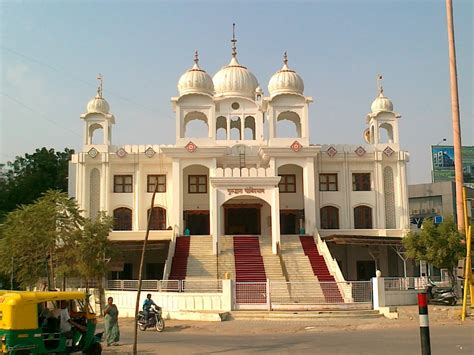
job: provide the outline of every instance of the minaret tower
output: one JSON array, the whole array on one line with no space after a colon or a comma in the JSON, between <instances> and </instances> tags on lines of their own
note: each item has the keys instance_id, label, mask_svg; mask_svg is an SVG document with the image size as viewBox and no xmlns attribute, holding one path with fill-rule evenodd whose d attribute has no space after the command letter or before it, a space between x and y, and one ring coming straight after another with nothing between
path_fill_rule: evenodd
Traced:
<instances>
[{"instance_id":1,"label":"minaret tower","mask_svg":"<svg viewBox=\"0 0 474 355\"><path fill-rule=\"evenodd\" d=\"M99 83L97 90L97 95L88 102L87 107L87 111L80 116L85 122L84 138L83 142L84 146L84 151L88 151L93 146L98 152L108 152L111 145L112 129L112 125L115 124L115 119L114 115L110 113L110 106L103 96L103 78L100 73L97 78Z\"/></svg>"},{"instance_id":2,"label":"minaret tower","mask_svg":"<svg viewBox=\"0 0 474 355\"><path fill-rule=\"evenodd\" d=\"M382 76L378 74L377 79L378 94L371 106L371 113L368 114L366 120L369 126L364 135L367 143L376 145L379 144L387 144L394 145L395 150L398 150L399 141L398 120L401 116L401 115L393 111L393 105L390 99L384 95L384 90L382 84Z\"/></svg>"},{"instance_id":3,"label":"minaret tower","mask_svg":"<svg viewBox=\"0 0 474 355\"><path fill-rule=\"evenodd\" d=\"M285 51L283 58L283 67L273 75L268 84L269 96L265 100L268 104L269 136L269 145L275 145L288 144L288 146L296 139L302 146L309 146L309 105L312 101L311 97L304 96L304 83L301 77L292 69L288 65L288 57ZM278 127L283 120L291 123L293 127L293 132L285 132Z\"/></svg>"}]
</instances>

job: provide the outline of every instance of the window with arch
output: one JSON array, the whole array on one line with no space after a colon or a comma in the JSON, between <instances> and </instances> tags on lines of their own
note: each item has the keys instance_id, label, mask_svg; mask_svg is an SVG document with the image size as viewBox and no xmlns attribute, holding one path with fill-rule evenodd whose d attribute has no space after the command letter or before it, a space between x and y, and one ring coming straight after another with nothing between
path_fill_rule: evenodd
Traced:
<instances>
[{"instance_id":1,"label":"window with arch","mask_svg":"<svg viewBox=\"0 0 474 355\"><path fill-rule=\"evenodd\" d=\"M203 112L194 111L186 114L184 118L184 137L189 138L205 138L209 137L209 129L207 116Z\"/></svg>"},{"instance_id":2,"label":"window with arch","mask_svg":"<svg viewBox=\"0 0 474 355\"><path fill-rule=\"evenodd\" d=\"M244 139L247 140L255 140L256 138L256 131L255 118L252 116L248 116L245 118L244 131Z\"/></svg>"},{"instance_id":3,"label":"window with arch","mask_svg":"<svg viewBox=\"0 0 474 355\"><path fill-rule=\"evenodd\" d=\"M166 209L165 209L161 207L153 207L153 209L150 216L150 210L149 208L146 215L150 217L150 230L164 230L167 228L166 225Z\"/></svg>"},{"instance_id":4,"label":"window with arch","mask_svg":"<svg viewBox=\"0 0 474 355\"><path fill-rule=\"evenodd\" d=\"M223 116L219 116L216 120L216 139L219 140L227 140L227 119Z\"/></svg>"},{"instance_id":5,"label":"window with arch","mask_svg":"<svg viewBox=\"0 0 474 355\"><path fill-rule=\"evenodd\" d=\"M132 230L132 210L128 208L124 207L114 209L113 214L114 221L113 230L119 231Z\"/></svg>"},{"instance_id":6,"label":"window with arch","mask_svg":"<svg viewBox=\"0 0 474 355\"><path fill-rule=\"evenodd\" d=\"M326 206L320 209L321 229L339 229L339 210L337 207L331 206Z\"/></svg>"},{"instance_id":7,"label":"window with arch","mask_svg":"<svg viewBox=\"0 0 474 355\"><path fill-rule=\"evenodd\" d=\"M90 140L89 144L104 144L104 131L102 125L98 124L99 123L95 123L90 125L89 130L89 134Z\"/></svg>"},{"instance_id":8,"label":"window with arch","mask_svg":"<svg viewBox=\"0 0 474 355\"><path fill-rule=\"evenodd\" d=\"M381 123L379 127L379 143L393 143L393 128L391 124L387 123Z\"/></svg>"},{"instance_id":9,"label":"window with arch","mask_svg":"<svg viewBox=\"0 0 474 355\"><path fill-rule=\"evenodd\" d=\"M233 140L241 140L242 138L241 130L242 130L241 118L238 116L231 116L230 121L230 139Z\"/></svg>"},{"instance_id":10,"label":"window with arch","mask_svg":"<svg viewBox=\"0 0 474 355\"><path fill-rule=\"evenodd\" d=\"M279 114L277 118L276 126L276 136L279 138L298 138L302 136L302 132L301 121L300 116L296 113L292 111L286 111Z\"/></svg>"},{"instance_id":11,"label":"window with arch","mask_svg":"<svg viewBox=\"0 0 474 355\"><path fill-rule=\"evenodd\" d=\"M368 206L358 206L354 208L354 228L357 229L371 229L373 228L372 217L372 208Z\"/></svg>"}]
</instances>

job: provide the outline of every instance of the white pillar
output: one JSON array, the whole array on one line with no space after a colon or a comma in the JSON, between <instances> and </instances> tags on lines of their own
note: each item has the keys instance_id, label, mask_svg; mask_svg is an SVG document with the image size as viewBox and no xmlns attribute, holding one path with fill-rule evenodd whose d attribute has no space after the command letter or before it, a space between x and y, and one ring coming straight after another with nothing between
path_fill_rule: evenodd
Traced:
<instances>
[{"instance_id":1,"label":"white pillar","mask_svg":"<svg viewBox=\"0 0 474 355\"><path fill-rule=\"evenodd\" d=\"M218 226L218 222L219 214L218 212L217 189L209 183L209 204L210 232L212 239L213 247L213 254L217 255L220 249L217 247L219 239ZM209 169L209 177L213 177L217 174L215 172L217 163L215 157L210 164L212 164Z\"/></svg>"},{"instance_id":2,"label":"white pillar","mask_svg":"<svg viewBox=\"0 0 474 355\"><path fill-rule=\"evenodd\" d=\"M280 217L279 213L280 209L279 204L279 191L278 187L274 187L272 193L271 214L272 236L272 253L277 255L277 244L280 244Z\"/></svg>"},{"instance_id":3,"label":"white pillar","mask_svg":"<svg viewBox=\"0 0 474 355\"><path fill-rule=\"evenodd\" d=\"M307 158L305 165L303 169L303 187L304 199L305 221L305 232L312 235L316 226L316 222L315 199L315 179L314 162L313 158Z\"/></svg>"},{"instance_id":4,"label":"white pillar","mask_svg":"<svg viewBox=\"0 0 474 355\"><path fill-rule=\"evenodd\" d=\"M382 161L382 152L377 151L375 154L374 179L373 180L374 187L373 192L375 195L375 207L372 211L373 224L373 229L386 229L385 208L385 200L384 179Z\"/></svg>"},{"instance_id":5,"label":"white pillar","mask_svg":"<svg viewBox=\"0 0 474 355\"><path fill-rule=\"evenodd\" d=\"M183 210L182 206L183 204L182 200L183 192L182 172L180 163L179 159L174 158L172 162L172 179L173 183L171 187L171 195L173 196L172 209L171 222L173 225L178 227L178 233L183 235L183 227L182 223L183 217Z\"/></svg>"},{"instance_id":6,"label":"white pillar","mask_svg":"<svg viewBox=\"0 0 474 355\"><path fill-rule=\"evenodd\" d=\"M233 296L232 287L232 280L230 279L223 279L222 282L222 310L225 311L231 311L232 309L232 294Z\"/></svg>"},{"instance_id":7,"label":"white pillar","mask_svg":"<svg viewBox=\"0 0 474 355\"><path fill-rule=\"evenodd\" d=\"M111 183L110 171L109 156L107 156L106 162L104 165L104 182L105 180L104 187L104 200L103 205L104 203L104 211L106 211L108 215L113 215L113 213L110 209L110 202L111 192L112 192L110 187Z\"/></svg>"},{"instance_id":8,"label":"white pillar","mask_svg":"<svg viewBox=\"0 0 474 355\"><path fill-rule=\"evenodd\" d=\"M139 220L140 214L140 198L141 182L140 184L141 176L141 169L140 164L135 164L135 170L133 186L133 221L132 230L136 231L140 230L140 218ZM147 209L149 208L145 207L145 214L147 215ZM145 218L145 222L146 220L148 218Z\"/></svg>"},{"instance_id":9,"label":"white pillar","mask_svg":"<svg viewBox=\"0 0 474 355\"><path fill-rule=\"evenodd\" d=\"M379 277L372 278L373 300L373 304L374 310L379 310L381 306L382 307L385 307L386 304L385 297L384 278L379 276ZM377 270L376 274L379 274L380 272L381 271Z\"/></svg>"}]
</instances>

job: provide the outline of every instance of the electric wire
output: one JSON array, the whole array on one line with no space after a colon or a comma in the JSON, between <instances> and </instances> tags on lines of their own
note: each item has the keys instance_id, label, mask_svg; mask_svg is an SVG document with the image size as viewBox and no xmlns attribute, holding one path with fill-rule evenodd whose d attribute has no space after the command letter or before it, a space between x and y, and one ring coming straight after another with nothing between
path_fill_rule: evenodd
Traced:
<instances>
[{"instance_id":1,"label":"electric wire","mask_svg":"<svg viewBox=\"0 0 474 355\"><path fill-rule=\"evenodd\" d=\"M59 68L43 61L30 56L24 54L6 46L0 45L1 48L30 62L43 66L64 76L70 79L81 83L84 85L95 88L97 86L95 82L83 80L80 77L69 74L70 72L63 68ZM107 93L116 98L121 100L132 104L142 109L155 114L174 120L175 118L163 113L159 110L148 107L131 99L120 94L112 90L107 90Z\"/></svg>"}]
</instances>

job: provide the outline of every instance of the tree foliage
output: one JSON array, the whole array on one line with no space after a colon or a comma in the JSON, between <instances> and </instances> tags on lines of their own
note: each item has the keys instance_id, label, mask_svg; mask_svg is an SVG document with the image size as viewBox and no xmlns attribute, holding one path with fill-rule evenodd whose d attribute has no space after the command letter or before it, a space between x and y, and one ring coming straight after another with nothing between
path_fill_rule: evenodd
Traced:
<instances>
[{"instance_id":1,"label":"tree foliage","mask_svg":"<svg viewBox=\"0 0 474 355\"><path fill-rule=\"evenodd\" d=\"M408 256L418 261L425 261L440 269L443 268L447 269L451 279L454 283L454 276L453 269L457 266L458 262L465 254L465 246L462 242L464 237L458 230L453 218L451 217L445 219L442 223L437 226L431 219L425 219L420 230L416 232L409 232L407 236L402 240Z\"/></svg>"},{"instance_id":2,"label":"tree foliage","mask_svg":"<svg viewBox=\"0 0 474 355\"><path fill-rule=\"evenodd\" d=\"M66 193L53 190L49 190L33 204L23 205L17 209L7 214L5 221L0 230L0 273L8 275L13 271L15 279L22 288L35 285L40 278L48 277L51 281L50 286L55 287L54 278L60 276L77 276L85 278L90 278L103 275L106 271L105 259L112 251L107 236L112 224L110 217L101 214L95 221L82 216L75 200L68 198Z\"/></svg>"},{"instance_id":3,"label":"tree foliage","mask_svg":"<svg viewBox=\"0 0 474 355\"><path fill-rule=\"evenodd\" d=\"M48 149L44 148L38 149L32 154L27 154L23 157L18 157L12 162L7 162L7 169L4 178L0 180L0 220L7 213L24 204L29 204L33 202L49 189L53 189L66 192L67 188L68 162L74 151L67 148L62 152L55 152L53 148Z\"/></svg>"}]
</instances>

